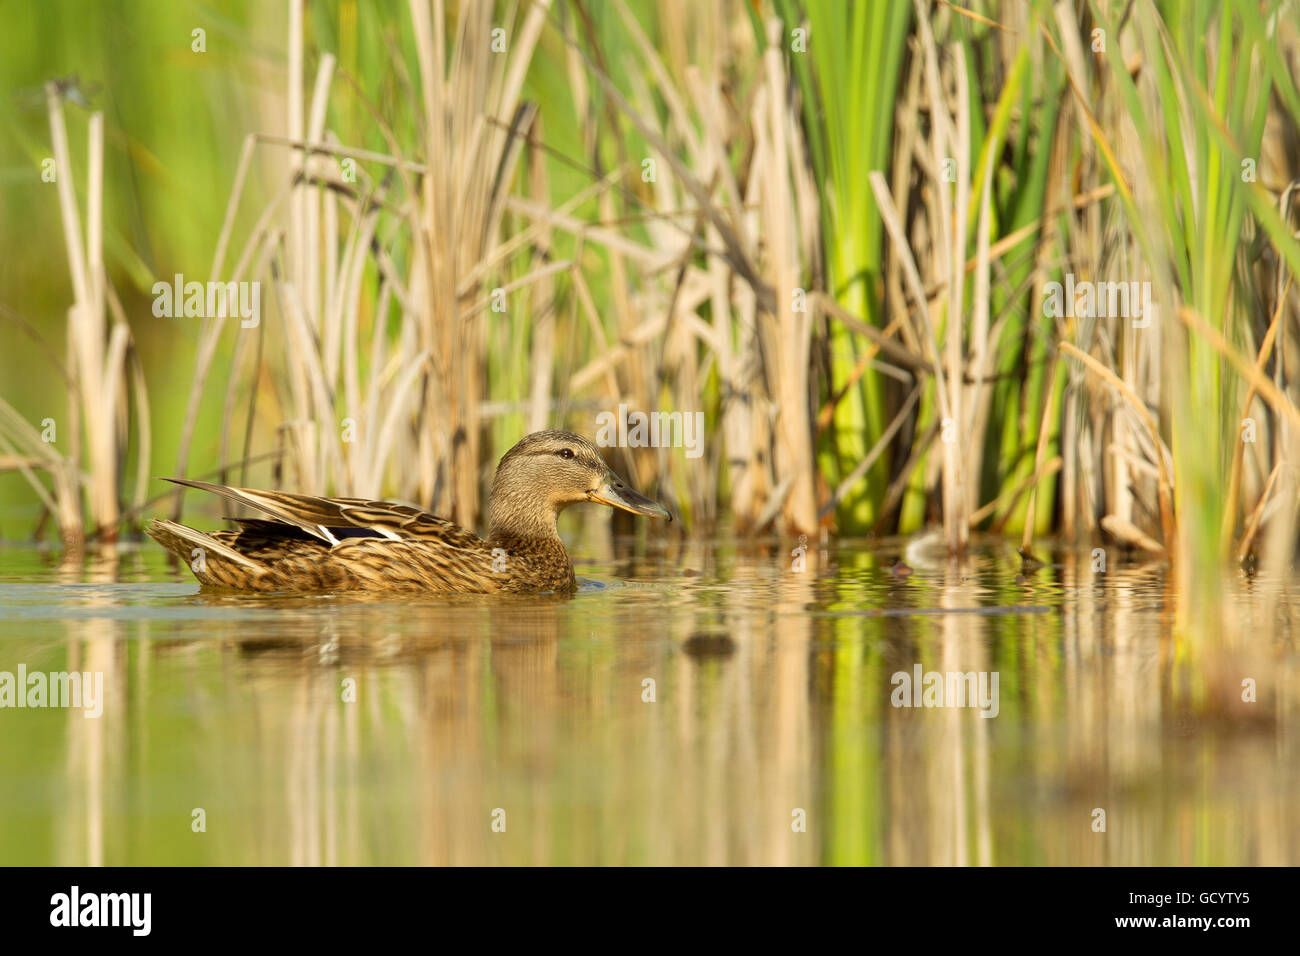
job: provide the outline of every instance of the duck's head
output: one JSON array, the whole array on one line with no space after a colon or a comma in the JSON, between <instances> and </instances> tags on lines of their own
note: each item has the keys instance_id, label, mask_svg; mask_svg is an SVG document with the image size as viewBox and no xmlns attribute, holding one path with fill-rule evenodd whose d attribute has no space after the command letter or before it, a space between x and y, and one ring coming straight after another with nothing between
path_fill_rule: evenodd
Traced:
<instances>
[{"instance_id":1,"label":"duck's head","mask_svg":"<svg viewBox=\"0 0 1300 956\"><path fill-rule=\"evenodd\" d=\"M582 437L566 431L549 430L532 433L521 440L502 458L497 468L490 499L491 537L510 536L554 536L556 515L569 505L584 502L598 503L644 516L672 519L670 513L658 503L636 492L606 465L596 445Z\"/></svg>"}]
</instances>

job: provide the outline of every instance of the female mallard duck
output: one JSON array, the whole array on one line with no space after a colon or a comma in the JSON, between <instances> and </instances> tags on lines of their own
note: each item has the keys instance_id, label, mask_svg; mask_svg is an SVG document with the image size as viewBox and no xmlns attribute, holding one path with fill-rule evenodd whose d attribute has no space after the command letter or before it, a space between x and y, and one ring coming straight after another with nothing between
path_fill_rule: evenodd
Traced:
<instances>
[{"instance_id":1,"label":"female mallard duck","mask_svg":"<svg viewBox=\"0 0 1300 956\"><path fill-rule=\"evenodd\" d=\"M572 563L556 529L557 514L569 505L587 500L641 515L672 519L664 507L632 490L607 467L594 444L568 431L541 431L526 436L499 461L489 501L491 529L487 541L446 520L404 505L347 498L324 498L273 491L259 491L181 479L171 481L218 494L270 517L237 520L241 530L204 533L164 519L149 522L147 533L190 566L202 585L248 591L419 590L438 592L535 592L572 590L576 585Z\"/></svg>"}]
</instances>

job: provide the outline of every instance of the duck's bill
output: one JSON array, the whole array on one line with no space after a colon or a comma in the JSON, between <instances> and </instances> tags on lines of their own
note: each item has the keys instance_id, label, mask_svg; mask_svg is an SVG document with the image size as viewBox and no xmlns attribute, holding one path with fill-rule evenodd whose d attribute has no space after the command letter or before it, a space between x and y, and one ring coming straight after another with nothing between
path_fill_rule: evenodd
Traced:
<instances>
[{"instance_id":1,"label":"duck's bill","mask_svg":"<svg viewBox=\"0 0 1300 956\"><path fill-rule=\"evenodd\" d=\"M660 504L636 492L622 484L616 485L612 481L607 481L598 489L588 492L587 496L588 500L642 516L663 518L672 521L671 514Z\"/></svg>"}]
</instances>

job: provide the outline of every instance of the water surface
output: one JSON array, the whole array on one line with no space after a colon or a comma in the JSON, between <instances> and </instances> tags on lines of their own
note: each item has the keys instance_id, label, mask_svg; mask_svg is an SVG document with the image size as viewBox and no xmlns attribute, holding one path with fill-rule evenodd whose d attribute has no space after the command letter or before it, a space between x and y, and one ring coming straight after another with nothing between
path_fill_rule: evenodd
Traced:
<instances>
[{"instance_id":1,"label":"water surface","mask_svg":"<svg viewBox=\"0 0 1300 956\"><path fill-rule=\"evenodd\" d=\"M103 673L102 716L88 719L79 708L0 708L0 864L1297 864L1300 860L1299 659L1283 613L1299 591L1290 582L1228 581L1231 627L1187 628L1173 620L1171 585L1163 566L1115 563L1099 574L1090 555L1059 554L1027 576L1009 545L986 541L963 563L911 552L912 576L890 573L905 543L815 545L796 572L789 543L768 548L715 544L661 544L649 558L623 558L619 547L577 568L583 585L574 597L443 598L208 595L149 544L68 564L32 547L0 546L0 671ZM918 664L922 673L997 675L997 706L893 706Z\"/></svg>"}]
</instances>

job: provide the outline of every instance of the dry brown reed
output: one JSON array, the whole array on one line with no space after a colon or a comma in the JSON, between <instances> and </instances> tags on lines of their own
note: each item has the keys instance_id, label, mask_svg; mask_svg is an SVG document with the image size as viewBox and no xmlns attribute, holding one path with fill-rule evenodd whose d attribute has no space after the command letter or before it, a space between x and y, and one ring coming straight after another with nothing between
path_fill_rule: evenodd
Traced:
<instances>
[{"instance_id":1,"label":"dry brown reed","mask_svg":"<svg viewBox=\"0 0 1300 956\"><path fill-rule=\"evenodd\" d=\"M87 537L83 506L83 495L91 535L110 542L117 537L126 502L124 486L134 411L137 471L130 503L138 506L144 501L151 445L148 396L129 324L108 279L103 261L104 123L102 112L91 112L87 122L88 161L84 234L77 199L64 107L65 89L53 80L45 88L55 183L73 299L66 315L66 358L55 366L67 385L67 417L45 416L38 431L9 404L0 399L0 449L7 454L0 467L19 469L56 522L65 547L78 551ZM48 489L39 477L42 470L50 477Z\"/></svg>"}]
</instances>

